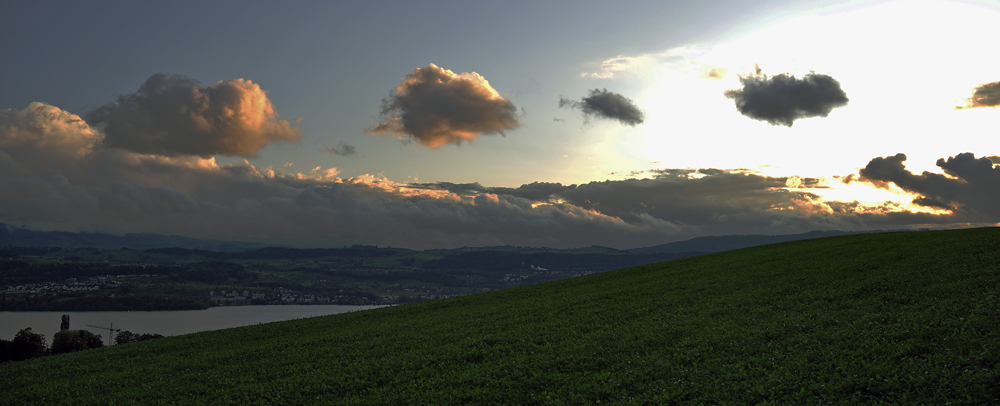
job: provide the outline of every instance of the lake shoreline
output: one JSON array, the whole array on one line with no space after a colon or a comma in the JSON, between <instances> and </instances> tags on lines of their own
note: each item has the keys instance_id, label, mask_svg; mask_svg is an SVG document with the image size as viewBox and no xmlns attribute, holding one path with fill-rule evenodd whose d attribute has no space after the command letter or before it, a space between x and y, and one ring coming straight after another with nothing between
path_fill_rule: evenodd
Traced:
<instances>
[{"instance_id":1,"label":"lake shoreline","mask_svg":"<svg viewBox=\"0 0 1000 406\"><path fill-rule=\"evenodd\" d=\"M58 330L62 314L70 315L70 328L87 330L101 335L105 344L109 344L109 328L141 334L147 333L171 336L311 317L322 316L385 307L378 305L242 305L240 306L219 306L201 310L123 311L0 311L0 339L10 340L19 330L30 327L33 331L44 335L48 344Z\"/></svg>"}]
</instances>

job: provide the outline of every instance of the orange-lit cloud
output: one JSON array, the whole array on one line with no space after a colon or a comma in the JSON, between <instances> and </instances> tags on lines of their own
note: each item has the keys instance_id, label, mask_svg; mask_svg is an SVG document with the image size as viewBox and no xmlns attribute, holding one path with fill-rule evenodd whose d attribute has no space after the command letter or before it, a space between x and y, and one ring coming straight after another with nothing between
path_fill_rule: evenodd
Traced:
<instances>
[{"instance_id":1,"label":"orange-lit cloud","mask_svg":"<svg viewBox=\"0 0 1000 406\"><path fill-rule=\"evenodd\" d=\"M169 156L191 155L206 158L216 154L249 157L256 156L260 149L273 142L296 142L302 134L287 121L278 118L278 114L263 90L250 80L238 79L225 80L205 87L193 79L178 75L167 75L159 73L151 76L141 85L136 93L121 96L114 102L104 105L85 115L89 123L103 129L106 145L141 153Z\"/></svg>"},{"instance_id":2,"label":"orange-lit cloud","mask_svg":"<svg viewBox=\"0 0 1000 406\"><path fill-rule=\"evenodd\" d=\"M986 107L996 107L1000 106L1000 81L988 83L976 87L972 96L966 100L966 106L956 106L955 109L979 108Z\"/></svg>"},{"instance_id":3,"label":"orange-lit cloud","mask_svg":"<svg viewBox=\"0 0 1000 406\"><path fill-rule=\"evenodd\" d=\"M90 153L103 138L102 134L92 128L77 115L41 102L33 102L22 110L9 109L0 111L0 149L9 160L9 154L20 156L29 155L34 158L24 160L23 164L33 165L40 163L44 165L50 164L35 152L45 150L45 155L60 159L77 159ZM37 162L40 158L44 162Z\"/></svg>"},{"instance_id":4,"label":"orange-lit cloud","mask_svg":"<svg viewBox=\"0 0 1000 406\"><path fill-rule=\"evenodd\" d=\"M402 140L409 139L414 140L427 147L436 148L446 144L458 144L471 141L482 134L499 133L517 128L522 125L517 116L517 108L490 86L487 80L475 72L458 74L431 64L426 67L416 69L405 77L388 98L382 100L381 114L382 120L373 128L366 130L367 134L385 134L394 136Z\"/></svg>"}]
</instances>

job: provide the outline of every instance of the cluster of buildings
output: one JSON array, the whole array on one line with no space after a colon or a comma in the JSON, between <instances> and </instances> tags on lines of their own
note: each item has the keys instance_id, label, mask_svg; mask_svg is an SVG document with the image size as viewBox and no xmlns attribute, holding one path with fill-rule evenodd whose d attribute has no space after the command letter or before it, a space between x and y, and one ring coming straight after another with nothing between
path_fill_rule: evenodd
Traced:
<instances>
[{"instance_id":1,"label":"cluster of buildings","mask_svg":"<svg viewBox=\"0 0 1000 406\"><path fill-rule=\"evenodd\" d=\"M220 303L229 302L236 302L236 304L244 304L248 301L259 301L267 299L265 293L250 293L247 289L240 292L236 290L228 291L223 290L218 294L214 291L210 291L209 295L210 299L214 300Z\"/></svg>"},{"instance_id":2,"label":"cluster of buildings","mask_svg":"<svg viewBox=\"0 0 1000 406\"><path fill-rule=\"evenodd\" d=\"M386 295L380 296L382 303L391 304L403 302L410 302L430 300L443 299L459 296L461 295L437 295L432 294L428 295L414 295L408 296ZM484 288L488 292L488 288Z\"/></svg>"},{"instance_id":3,"label":"cluster of buildings","mask_svg":"<svg viewBox=\"0 0 1000 406\"><path fill-rule=\"evenodd\" d=\"M512 274L506 274L504 278L501 280L504 282L517 282L521 281L530 277L530 275Z\"/></svg>"},{"instance_id":4,"label":"cluster of buildings","mask_svg":"<svg viewBox=\"0 0 1000 406\"><path fill-rule=\"evenodd\" d=\"M121 286L121 279L140 277L151 278L159 275L144 274L142 275L106 275L96 276L83 280L76 278L69 278L64 281L58 282L31 283L19 285L14 285L6 286L2 292L5 298L10 299L15 299L19 297L32 298L44 296L52 296L70 292L75 292L96 291L102 289L115 289Z\"/></svg>"},{"instance_id":5,"label":"cluster of buildings","mask_svg":"<svg viewBox=\"0 0 1000 406\"><path fill-rule=\"evenodd\" d=\"M209 292L209 298L221 304L225 303L236 304L331 304L331 298L327 296L323 296L305 293L282 288L277 288L270 294L259 292L249 292L247 289L240 292L236 290L228 291L222 290L218 294L214 291Z\"/></svg>"}]
</instances>

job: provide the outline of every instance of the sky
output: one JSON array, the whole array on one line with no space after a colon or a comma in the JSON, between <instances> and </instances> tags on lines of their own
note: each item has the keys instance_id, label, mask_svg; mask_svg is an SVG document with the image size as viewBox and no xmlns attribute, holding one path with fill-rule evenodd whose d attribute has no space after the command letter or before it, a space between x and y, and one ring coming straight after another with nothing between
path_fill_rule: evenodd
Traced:
<instances>
[{"instance_id":1,"label":"sky","mask_svg":"<svg viewBox=\"0 0 1000 406\"><path fill-rule=\"evenodd\" d=\"M995 22L1000 20L999 1L724 1L524 2L481 4L474 2L93 2L41 1L0 3L0 223L37 230L170 234L199 238L317 247L369 244L420 249L494 245L569 247L597 245L625 248L650 246L707 235L800 233L815 230L881 230L1000 225L1000 55L995 52Z\"/></svg>"}]
</instances>

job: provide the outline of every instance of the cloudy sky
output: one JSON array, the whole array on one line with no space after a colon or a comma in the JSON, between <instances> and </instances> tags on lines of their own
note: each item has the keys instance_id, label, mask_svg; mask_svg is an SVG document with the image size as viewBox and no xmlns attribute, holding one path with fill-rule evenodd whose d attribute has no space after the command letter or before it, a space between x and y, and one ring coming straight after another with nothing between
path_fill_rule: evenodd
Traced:
<instances>
[{"instance_id":1,"label":"cloudy sky","mask_svg":"<svg viewBox=\"0 0 1000 406\"><path fill-rule=\"evenodd\" d=\"M0 5L0 223L40 230L152 233L306 246L372 244L419 248L495 245L641 247L706 235L799 233L814 230L857 230L979 226L1000 224L1000 65L994 38L1000 11L999 1L717 1L533 2L207 2L5 2Z\"/></svg>"}]
</instances>

